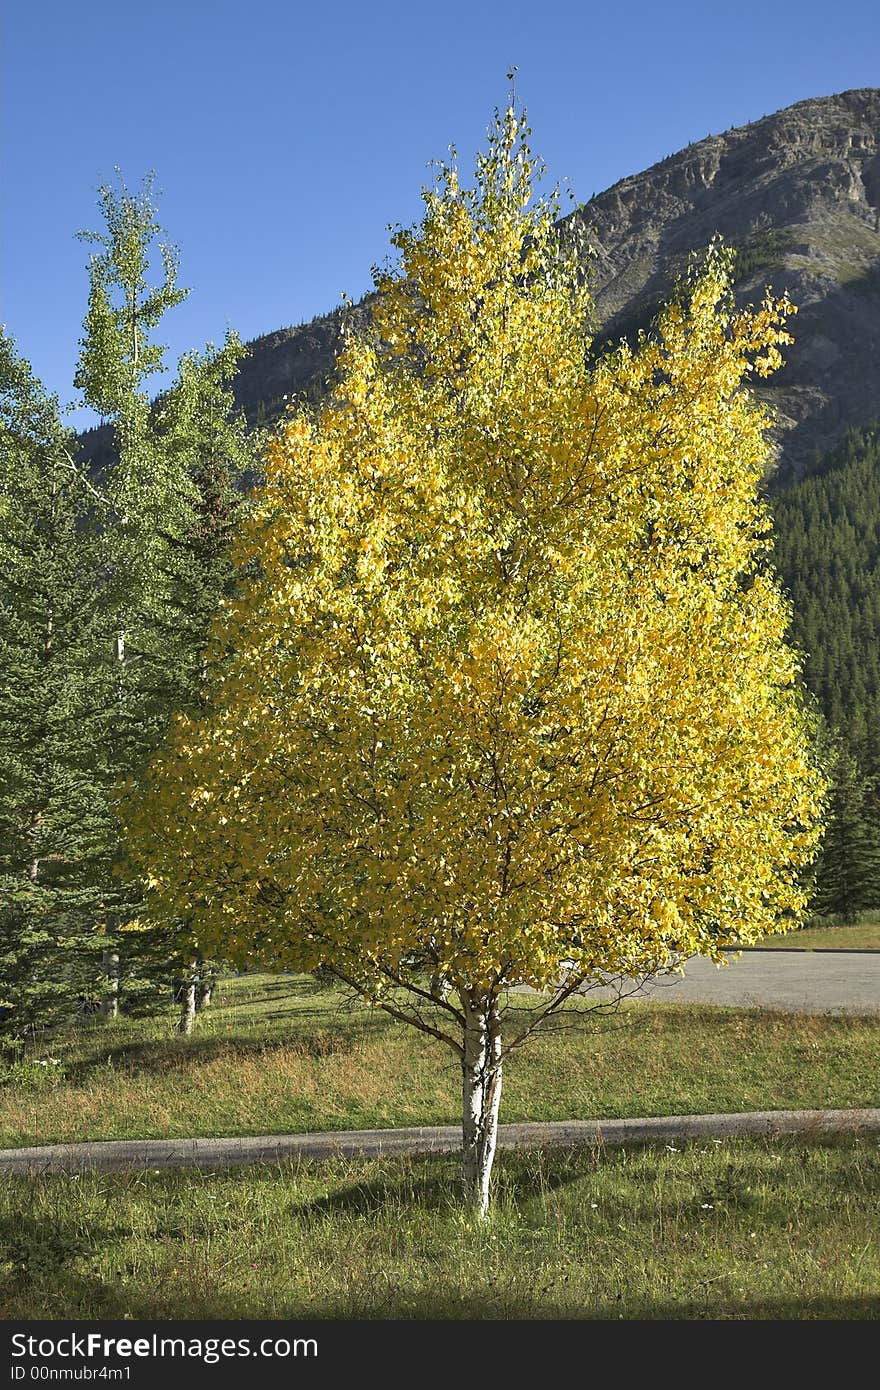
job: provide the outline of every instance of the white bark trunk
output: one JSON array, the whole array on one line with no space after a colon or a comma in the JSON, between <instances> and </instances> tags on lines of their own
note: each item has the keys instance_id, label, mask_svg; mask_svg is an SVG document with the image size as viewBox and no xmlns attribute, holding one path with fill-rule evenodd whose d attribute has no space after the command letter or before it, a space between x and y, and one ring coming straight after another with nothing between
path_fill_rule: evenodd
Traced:
<instances>
[{"instance_id":1,"label":"white bark trunk","mask_svg":"<svg viewBox=\"0 0 880 1390\"><path fill-rule=\"evenodd\" d=\"M104 1019L115 1020L118 1016L119 974L119 953L109 948L102 953L102 966L107 983L106 983L100 1007L100 1014ZM125 657L125 632L119 627L114 640L114 654L117 664L117 697L121 695L121 672Z\"/></svg>"},{"instance_id":2,"label":"white bark trunk","mask_svg":"<svg viewBox=\"0 0 880 1390\"><path fill-rule=\"evenodd\" d=\"M100 1008L100 1015L106 1019L115 1020L118 1015L119 973L119 954L115 950L104 951L102 957L102 967L107 981Z\"/></svg>"},{"instance_id":3,"label":"white bark trunk","mask_svg":"<svg viewBox=\"0 0 880 1390\"><path fill-rule=\"evenodd\" d=\"M177 1031L182 1035L188 1035L192 1033L196 1012L196 995L197 985L196 974L197 966L195 961L190 963L187 975L183 983L180 996L181 1008Z\"/></svg>"},{"instance_id":4,"label":"white bark trunk","mask_svg":"<svg viewBox=\"0 0 880 1390\"><path fill-rule=\"evenodd\" d=\"M464 1052L462 1063L463 1085L463 1178L465 1198L480 1218L487 1216L489 1206L491 1174L497 1143L497 1131L502 1079L500 1018L493 1002L476 995L468 997L461 995L465 1015Z\"/></svg>"}]
</instances>

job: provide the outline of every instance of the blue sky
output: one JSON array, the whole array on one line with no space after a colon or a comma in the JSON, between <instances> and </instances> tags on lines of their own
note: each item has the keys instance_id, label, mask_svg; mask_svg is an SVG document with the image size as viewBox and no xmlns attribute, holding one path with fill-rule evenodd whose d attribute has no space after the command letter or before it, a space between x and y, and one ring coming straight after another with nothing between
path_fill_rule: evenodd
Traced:
<instances>
[{"instance_id":1,"label":"blue sky","mask_svg":"<svg viewBox=\"0 0 880 1390\"><path fill-rule=\"evenodd\" d=\"M464 165L482 145L493 107L507 101L506 70L517 65L517 96L527 105L535 149L545 157L552 180L568 180L579 201L709 133L744 124L798 100L880 83L880 8L875 0L772 0L719 7L682 0L592 4L561 0L422 4L415 0L300 4L295 0L121 0L5 0L0 60L0 316L39 375L65 401L73 400L72 380L86 296L86 249L74 233L98 225L94 191L120 166L130 186L156 169L161 220L181 252L182 280L194 293L168 318L163 337L173 361L182 350L221 340L228 324L246 339L333 308L343 290L356 299L370 286L370 266L388 253L387 223L416 221L429 164L455 143Z\"/></svg>"}]
</instances>

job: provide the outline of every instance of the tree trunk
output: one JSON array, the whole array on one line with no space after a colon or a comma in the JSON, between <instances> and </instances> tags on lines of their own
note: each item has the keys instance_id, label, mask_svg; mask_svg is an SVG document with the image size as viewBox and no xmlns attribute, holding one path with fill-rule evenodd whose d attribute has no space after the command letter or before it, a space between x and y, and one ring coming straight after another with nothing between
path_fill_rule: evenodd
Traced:
<instances>
[{"instance_id":1,"label":"tree trunk","mask_svg":"<svg viewBox=\"0 0 880 1390\"><path fill-rule=\"evenodd\" d=\"M431 976L430 985L430 993L436 998L440 1000L446 1000L450 991L450 984L446 976L436 973Z\"/></svg>"},{"instance_id":2,"label":"tree trunk","mask_svg":"<svg viewBox=\"0 0 880 1390\"><path fill-rule=\"evenodd\" d=\"M102 955L102 967L107 981L100 1008L100 1014L104 1019L115 1020L118 1015L119 981L119 953L114 950L105 950Z\"/></svg>"},{"instance_id":3,"label":"tree trunk","mask_svg":"<svg viewBox=\"0 0 880 1390\"><path fill-rule=\"evenodd\" d=\"M115 1020L118 1016L119 984L119 953L114 949L105 949L102 954L102 967L107 981L100 1006L100 1016L108 1020ZM125 635L122 629L118 628L114 641L114 653L117 664L117 699L121 698L121 673L125 659Z\"/></svg>"},{"instance_id":4,"label":"tree trunk","mask_svg":"<svg viewBox=\"0 0 880 1390\"><path fill-rule=\"evenodd\" d=\"M188 1035L192 1033L196 1013L197 969L197 963L193 960L189 966L187 974L182 982L180 992L181 1009L178 1025L178 1033L182 1035Z\"/></svg>"},{"instance_id":5,"label":"tree trunk","mask_svg":"<svg viewBox=\"0 0 880 1390\"><path fill-rule=\"evenodd\" d=\"M485 996L462 994L462 1003L465 1016L464 1051L462 1062L463 1086L463 1178L465 1199L481 1220L488 1214L491 1176L497 1141L497 1130L502 1078L501 1049L501 1022L495 1001Z\"/></svg>"},{"instance_id":6,"label":"tree trunk","mask_svg":"<svg viewBox=\"0 0 880 1390\"><path fill-rule=\"evenodd\" d=\"M195 1003L196 1011L200 1012L209 1006L211 1001L213 986L213 977L209 974L200 978L196 994L196 999Z\"/></svg>"}]
</instances>

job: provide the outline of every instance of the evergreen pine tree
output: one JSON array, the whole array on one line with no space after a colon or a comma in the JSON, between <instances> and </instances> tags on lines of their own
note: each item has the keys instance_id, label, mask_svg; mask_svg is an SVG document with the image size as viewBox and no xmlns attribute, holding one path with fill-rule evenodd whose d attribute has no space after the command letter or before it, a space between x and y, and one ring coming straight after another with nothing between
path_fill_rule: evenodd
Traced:
<instances>
[{"instance_id":1,"label":"evergreen pine tree","mask_svg":"<svg viewBox=\"0 0 880 1390\"><path fill-rule=\"evenodd\" d=\"M817 870L817 889L813 901L813 909L819 916L836 918L843 922L855 922L863 911L880 904L880 830L868 804L864 777L854 757L843 743L838 742L827 759L831 775L828 803L828 821Z\"/></svg>"},{"instance_id":2,"label":"evergreen pine tree","mask_svg":"<svg viewBox=\"0 0 880 1390\"><path fill-rule=\"evenodd\" d=\"M0 811L0 1037L16 1045L30 1032L71 1014L76 999L93 995L96 983L96 952L109 905L101 885L107 880L107 849L112 824L107 802L109 770L106 754L109 666L99 658L107 643L95 600L100 555L89 505L95 495L87 475L74 463L72 435L61 423L56 400L47 396L5 332L0 336Z\"/></svg>"}]
</instances>

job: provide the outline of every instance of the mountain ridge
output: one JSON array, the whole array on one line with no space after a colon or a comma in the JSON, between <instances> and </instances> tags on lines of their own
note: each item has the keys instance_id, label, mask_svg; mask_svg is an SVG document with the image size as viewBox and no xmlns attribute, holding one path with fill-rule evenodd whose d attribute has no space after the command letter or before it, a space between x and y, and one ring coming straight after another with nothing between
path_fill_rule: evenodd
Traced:
<instances>
[{"instance_id":1,"label":"mountain ridge","mask_svg":"<svg viewBox=\"0 0 880 1390\"><path fill-rule=\"evenodd\" d=\"M737 289L740 300L757 298L769 281L777 292L787 291L799 310L784 368L759 392L779 414L775 433L783 476L802 474L814 455L831 449L849 430L880 416L880 88L861 88L827 97L806 99L747 125L695 142L638 174L624 178L563 220L581 222L595 247L596 312L606 337L624 334L649 322L689 257L719 234L739 251Z\"/></svg>"},{"instance_id":2,"label":"mountain ridge","mask_svg":"<svg viewBox=\"0 0 880 1390\"><path fill-rule=\"evenodd\" d=\"M755 391L772 408L777 487L802 475L850 431L880 418L880 88L859 88L829 96L805 99L751 123L694 142L639 173L627 176L559 220L562 234L570 223L580 224L591 247L598 340L607 342L648 327L690 258L718 235L737 250L736 294L741 303L759 299L768 283L780 294L787 291L798 310L784 368ZM274 423L293 398L320 399L331 379L345 314L366 318L371 294L352 308L343 305L304 324L275 330L250 341L234 385L236 402L251 424ZM100 428L83 437L87 456L96 459L113 447L108 433Z\"/></svg>"}]
</instances>

